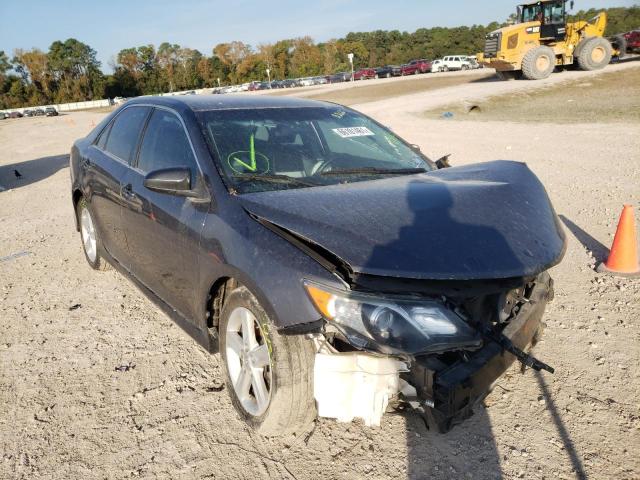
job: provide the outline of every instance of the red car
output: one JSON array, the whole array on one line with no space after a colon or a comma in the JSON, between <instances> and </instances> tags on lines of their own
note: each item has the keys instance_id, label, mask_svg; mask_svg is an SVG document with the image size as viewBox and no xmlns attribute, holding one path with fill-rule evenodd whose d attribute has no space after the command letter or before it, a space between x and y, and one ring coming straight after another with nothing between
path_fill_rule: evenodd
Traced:
<instances>
[{"instance_id":1,"label":"red car","mask_svg":"<svg viewBox=\"0 0 640 480\"><path fill-rule=\"evenodd\" d=\"M627 50L629 52L640 51L640 30L634 30L622 35L625 37Z\"/></svg>"},{"instance_id":2,"label":"red car","mask_svg":"<svg viewBox=\"0 0 640 480\"><path fill-rule=\"evenodd\" d=\"M432 62L428 60L422 59L413 60L407 64L401 66L401 75L409 75L421 73L426 73L431 71Z\"/></svg>"},{"instance_id":3,"label":"red car","mask_svg":"<svg viewBox=\"0 0 640 480\"><path fill-rule=\"evenodd\" d=\"M376 73L375 69L371 68L362 68L355 72L354 73L354 80L363 80L375 78L376 74Z\"/></svg>"}]
</instances>

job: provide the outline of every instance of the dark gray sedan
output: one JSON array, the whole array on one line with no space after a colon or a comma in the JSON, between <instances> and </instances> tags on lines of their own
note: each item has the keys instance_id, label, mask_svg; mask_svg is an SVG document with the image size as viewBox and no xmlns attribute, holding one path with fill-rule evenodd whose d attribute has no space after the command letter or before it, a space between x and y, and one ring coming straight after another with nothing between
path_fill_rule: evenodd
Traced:
<instances>
[{"instance_id":1,"label":"dark gray sedan","mask_svg":"<svg viewBox=\"0 0 640 480\"><path fill-rule=\"evenodd\" d=\"M86 259L93 269L118 268L209 352L221 351L230 396L242 419L267 436L303 430L317 415L348 421L359 417L369 425L377 425L388 406L401 402L421 411L430 427L442 432L471 415L473 406L516 358L533 369L554 369L522 351L538 337L545 305L552 295L552 283L546 271L561 260L566 241L543 186L523 163L499 161L445 169L447 162L435 162L370 118L340 105L287 98L200 95L176 97L143 97L131 100L104 119L88 136L75 142L71 152L72 201Z\"/></svg>"}]
</instances>

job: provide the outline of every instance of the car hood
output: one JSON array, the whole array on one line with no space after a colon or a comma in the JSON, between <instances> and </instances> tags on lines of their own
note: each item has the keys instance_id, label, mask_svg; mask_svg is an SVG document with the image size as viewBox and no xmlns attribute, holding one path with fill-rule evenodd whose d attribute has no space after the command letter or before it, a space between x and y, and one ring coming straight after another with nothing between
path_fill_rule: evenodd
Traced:
<instances>
[{"instance_id":1,"label":"car hood","mask_svg":"<svg viewBox=\"0 0 640 480\"><path fill-rule=\"evenodd\" d=\"M417 279L452 280L490 279L534 276L558 263L564 254L565 236L543 186L525 164L511 161L496 161L465 166L443 169L422 174L401 176L347 184L244 194L237 197L247 211L262 221L275 225L309 244L320 247L346 263L355 273Z\"/></svg>"}]
</instances>

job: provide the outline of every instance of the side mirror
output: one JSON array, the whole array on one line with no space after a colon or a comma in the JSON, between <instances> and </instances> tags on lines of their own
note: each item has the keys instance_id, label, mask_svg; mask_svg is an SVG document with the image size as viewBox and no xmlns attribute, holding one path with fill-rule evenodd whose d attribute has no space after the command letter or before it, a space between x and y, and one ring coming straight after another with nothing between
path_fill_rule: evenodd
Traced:
<instances>
[{"instance_id":1,"label":"side mirror","mask_svg":"<svg viewBox=\"0 0 640 480\"><path fill-rule=\"evenodd\" d=\"M183 167L172 168L156 170L148 173L145 177L143 184L148 189L163 193L174 194L182 194L191 191L191 172L189 168Z\"/></svg>"},{"instance_id":2,"label":"side mirror","mask_svg":"<svg viewBox=\"0 0 640 480\"><path fill-rule=\"evenodd\" d=\"M415 151L420 152L421 150L420 151L420 146L416 144L410 144L411 148Z\"/></svg>"},{"instance_id":3,"label":"side mirror","mask_svg":"<svg viewBox=\"0 0 640 480\"><path fill-rule=\"evenodd\" d=\"M435 161L436 167L439 169L447 168L451 167L451 166L448 160L451 154L447 154Z\"/></svg>"}]
</instances>

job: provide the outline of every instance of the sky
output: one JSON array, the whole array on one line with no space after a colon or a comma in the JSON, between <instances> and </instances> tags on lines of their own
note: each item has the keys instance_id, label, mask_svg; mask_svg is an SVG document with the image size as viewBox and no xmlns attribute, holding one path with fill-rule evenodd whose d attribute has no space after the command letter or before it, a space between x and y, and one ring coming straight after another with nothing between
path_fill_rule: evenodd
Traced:
<instances>
[{"instance_id":1,"label":"sky","mask_svg":"<svg viewBox=\"0 0 640 480\"><path fill-rule=\"evenodd\" d=\"M158 45L165 41L196 49L207 55L211 55L213 47L219 43L240 40L253 46L282 39L308 35L318 42L341 37L351 31L396 30L412 32L421 27L472 25L505 20L520 0L358 0L317 0L309 2L302 0L181 0L112 0L99 2L94 0L0 0L0 48L11 57L15 48L29 49L36 47L46 52L53 41L75 38L89 45L95 50L105 72L111 72L114 58L121 49L149 44ZM637 4L639 0L575 0L575 10Z\"/></svg>"}]
</instances>

